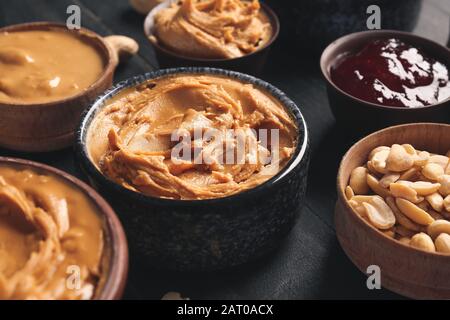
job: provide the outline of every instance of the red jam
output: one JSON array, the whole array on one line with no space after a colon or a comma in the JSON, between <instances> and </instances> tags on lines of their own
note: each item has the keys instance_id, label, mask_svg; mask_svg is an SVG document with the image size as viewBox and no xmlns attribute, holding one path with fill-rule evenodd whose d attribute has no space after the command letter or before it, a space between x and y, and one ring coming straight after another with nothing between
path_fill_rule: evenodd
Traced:
<instances>
[{"instance_id":1,"label":"red jam","mask_svg":"<svg viewBox=\"0 0 450 320\"><path fill-rule=\"evenodd\" d=\"M397 39L387 39L385 40L376 40L368 44L359 53L343 56L331 69L331 79L339 88L353 96L366 101L387 106L391 106L412 108L430 105L444 100L450 97L450 86L448 68L443 64L427 56L419 49L402 42Z\"/></svg>"}]
</instances>

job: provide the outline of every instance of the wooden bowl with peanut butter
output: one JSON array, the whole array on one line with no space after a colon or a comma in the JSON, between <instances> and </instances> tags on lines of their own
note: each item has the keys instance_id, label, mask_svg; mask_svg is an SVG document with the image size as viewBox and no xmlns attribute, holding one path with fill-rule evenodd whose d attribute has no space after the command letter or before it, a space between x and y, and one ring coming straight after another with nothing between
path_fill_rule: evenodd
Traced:
<instances>
[{"instance_id":1,"label":"wooden bowl with peanut butter","mask_svg":"<svg viewBox=\"0 0 450 320\"><path fill-rule=\"evenodd\" d=\"M191 66L211 67L234 70L245 73L256 74L261 72L268 58L268 54L271 46L277 38L280 30L280 23L278 17L267 4L254 0L228 0L224 1L212 0L203 0L199 1L189 0L173 0L160 3L149 12L144 23L144 31L155 50L160 68Z\"/></svg>"},{"instance_id":2,"label":"wooden bowl with peanut butter","mask_svg":"<svg viewBox=\"0 0 450 320\"><path fill-rule=\"evenodd\" d=\"M112 85L114 71L118 64L119 58L136 53L139 46L132 39L121 36L111 36L103 38L88 29L69 30L65 25L51 22L37 22L8 26L0 29L0 146L19 151L42 152L64 148L72 144L75 127L84 108L97 96Z\"/></svg>"},{"instance_id":3,"label":"wooden bowl with peanut butter","mask_svg":"<svg viewBox=\"0 0 450 320\"><path fill-rule=\"evenodd\" d=\"M338 197L335 213L335 221L337 237L344 251L354 264L365 274L372 275L374 270L379 273L376 277L381 280L381 286L407 297L421 299L450 299L450 280L448 276L450 263L450 125L430 123L415 123L390 127L376 132L364 138L351 147L342 159L337 178L337 193Z\"/></svg>"},{"instance_id":4,"label":"wooden bowl with peanut butter","mask_svg":"<svg viewBox=\"0 0 450 320\"><path fill-rule=\"evenodd\" d=\"M0 157L0 300L59 300L120 299L126 283L128 264L128 252L127 241L120 222L112 209L101 196L84 183L66 173L43 164L19 159Z\"/></svg>"}]
</instances>

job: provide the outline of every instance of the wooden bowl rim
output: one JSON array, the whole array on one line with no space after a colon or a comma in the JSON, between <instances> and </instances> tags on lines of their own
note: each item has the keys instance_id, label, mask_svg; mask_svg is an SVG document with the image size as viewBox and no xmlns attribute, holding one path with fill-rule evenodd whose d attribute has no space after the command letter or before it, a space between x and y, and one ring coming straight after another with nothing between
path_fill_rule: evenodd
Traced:
<instances>
[{"instance_id":1,"label":"wooden bowl rim","mask_svg":"<svg viewBox=\"0 0 450 320\"><path fill-rule=\"evenodd\" d=\"M153 20L156 13L160 10L166 8L169 4L178 2L178 0L168 0L170 1L165 1L159 4L150 11L145 18L143 27L147 40L157 49L163 52L167 55L178 59L189 60L195 62L209 62L213 63L229 61L233 62L236 61L253 56L272 46L278 37L280 32L281 26L279 18L275 12L265 3L260 3L261 7L265 12L269 19L273 29L273 34L266 44L257 50L243 56L234 58L215 58L211 59L205 58L192 57L175 52L159 44L160 43L151 41L149 37L153 36L152 27L154 24Z\"/></svg>"},{"instance_id":2,"label":"wooden bowl rim","mask_svg":"<svg viewBox=\"0 0 450 320\"><path fill-rule=\"evenodd\" d=\"M362 218L350 205L345 195L345 191L340 182L344 180L343 173L343 168L347 161L348 161L349 155L359 145L364 144L373 137L389 131L401 129L408 130L413 130L415 126L440 127L445 127L450 129L450 124L434 123L410 123L408 124L396 125L385 128L368 135L354 143L344 155L341 160L339 167L336 181L338 200L346 211L350 212L359 224L374 236L378 236L381 240L394 246L401 250L405 250L415 254L419 254L428 257L435 257L441 259L450 259L450 254L448 254L437 252L430 252L407 245L386 235ZM344 184L348 185L346 181Z\"/></svg>"},{"instance_id":3,"label":"wooden bowl rim","mask_svg":"<svg viewBox=\"0 0 450 320\"><path fill-rule=\"evenodd\" d=\"M395 30L384 29L382 30L373 30L356 32L345 35L331 42L323 51L320 58L320 66L322 74L327 83L340 94L360 104L364 104L364 107L389 110L398 110L406 112L417 112L428 108L439 107L450 102L450 97L442 101L430 105L411 108L392 106L387 106L363 100L353 96L343 90L334 83L331 79L329 68L334 61L339 58L338 56L334 57L327 63L325 63L325 58L328 57L330 51L335 47L343 44L358 38L372 39L375 35L379 35L380 38L387 37L395 37L401 40L408 39L414 39L423 43L422 48L427 51L430 47L434 47L447 53L450 60L450 49L433 40L408 32ZM450 64L446 66L450 71Z\"/></svg>"},{"instance_id":4,"label":"wooden bowl rim","mask_svg":"<svg viewBox=\"0 0 450 320\"><path fill-rule=\"evenodd\" d=\"M101 216L104 218L105 228L107 228L107 233L110 239L111 255L109 263L109 271L102 289L98 294L92 298L95 300L109 300L120 299L123 293L127 279L128 267L128 245L125 233L120 221L112 208L95 190L79 179L63 171L42 163L24 159L9 157L4 157L0 156L0 164L15 165L28 167L43 171L46 171L73 185L82 192L96 205Z\"/></svg>"},{"instance_id":5,"label":"wooden bowl rim","mask_svg":"<svg viewBox=\"0 0 450 320\"><path fill-rule=\"evenodd\" d=\"M4 103L0 102L0 108L9 107L17 108L38 107L58 107L61 105L75 101L88 94L101 86L114 71L117 65L113 58L113 54L110 47L101 36L93 31L83 27L77 30L69 30L65 24L57 22L45 21L38 21L11 25L0 28L0 33L5 32L27 31L34 30L47 30L54 29L63 30L64 32L73 33L78 37L92 40L98 44L100 48L95 49L105 62L105 65L101 74L96 81L79 93L57 100L41 103Z\"/></svg>"}]
</instances>

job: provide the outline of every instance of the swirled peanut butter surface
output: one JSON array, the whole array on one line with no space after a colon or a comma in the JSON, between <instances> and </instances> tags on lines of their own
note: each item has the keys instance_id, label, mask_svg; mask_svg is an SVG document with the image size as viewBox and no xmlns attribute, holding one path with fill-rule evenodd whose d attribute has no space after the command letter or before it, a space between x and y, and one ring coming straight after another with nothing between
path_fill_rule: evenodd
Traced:
<instances>
[{"instance_id":1,"label":"swirled peanut butter surface","mask_svg":"<svg viewBox=\"0 0 450 320\"><path fill-rule=\"evenodd\" d=\"M54 176L41 174L23 167L1 166L0 171L0 299L89 299L93 296L101 271L100 267L103 247L102 222L93 203L85 197L83 193Z\"/></svg>"},{"instance_id":2,"label":"swirled peanut butter surface","mask_svg":"<svg viewBox=\"0 0 450 320\"><path fill-rule=\"evenodd\" d=\"M91 159L106 176L125 187L151 196L175 199L204 199L225 197L253 188L268 180L281 170L290 158L295 148L297 139L297 127L283 105L266 92L250 84L219 76L179 74L149 81L135 88L126 90L111 100L95 117L89 129L87 143Z\"/></svg>"},{"instance_id":3,"label":"swirled peanut butter surface","mask_svg":"<svg viewBox=\"0 0 450 320\"><path fill-rule=\"evenodd\" d=\"M35 103L44 103L67 98L83 91L95 82L101 75L104 69L104 62L101 55L94 47L68 32L53 30L40 31L36 30L28 31L0 32L0 103L28 104Z\"/></svg>"},{"instance_id":4,"label":"swirled peanut butter surface","mask_svg":"<svg viewBox=\"0 0 450 320\"><path fill-rule=\"evenodd\" d=\"M174 4L168 8L163 9L155 15L154 37L150 39L154 41L158 41L164 46L180 54L191 57L216 59L225 58L237 58L256 51L265 45L270 39L273 33L271 23L260 7L259 1L225 0L184 0Z\"/></svg>"}]
</instances>

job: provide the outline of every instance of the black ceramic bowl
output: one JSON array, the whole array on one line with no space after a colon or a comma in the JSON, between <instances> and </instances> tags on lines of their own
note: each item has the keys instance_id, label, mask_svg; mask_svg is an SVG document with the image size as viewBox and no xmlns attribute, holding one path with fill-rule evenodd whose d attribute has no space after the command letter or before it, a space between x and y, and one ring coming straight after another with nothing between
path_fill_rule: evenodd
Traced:
<instances>
[{"instance_id":1,"label":"black ceramic bowl","mask_svg":"<svg viewBox=\"0 0 450 320\"><path fill-rule=\"evenodd\" d=\"M264 0L276 13L282 22L282 28L280 36L280 40L292 47L293 45L301 49L303 53L310 53L314 55L321 52L331 41L349 33L367 30L366 23L371 14L366 13L368 7L375 4L380 8L381 16L381 25L383 29L388 29L412 31L417 22L421 8L422 0L305 0Z\"/></svg>"},{"instance_id":2,"label":"black ceramic bowl","mask_svg":"<svg viewBox=\"0 0 450 320\"><path fill-rule=\"evenodd\" d=\"M298 107L283 92L262 80L240 73L218 69L190 67L161 70L138 76L120 83L102 95L84 114L77 134L76 149L77 160L95 187L113 204L125 227L131 248L145 257L152 266L166 269L199 271L223 269L241 264L261 256L274 249L293 226L299 214L306 189L309 154L308 132L305 121ZM89 127L97 113L104 107L106 101L126 88L135 86L147 80L169 75L184 73L221 75L249 83L264 90L280 101L290 112L298 127L298 144L290 161L276 176L255 188L229 197L206 200L175 200L151 197L127 189L106 178L94 165L89 158L86 146L86 138Z\"/></svg>"},{"instance_id":3,"label":"black ceramic bowl","mask_svg":"<svg viewBox=\"0 0 450 320\"><path fill-rule=\"evenodd\" d=\"M194 58L180 54L168 49L154 41L150 41L154 48L160 68L180 67L187 66L210 67L220 68L234 70L257 75L262 71L267 60L270 48L273 43L278 37L280 29L280 23L276 14L265 4L261 2L261 8L268 16L273 29L273 35L267 44L258 50L242 57L230 59L210 59ZM164 2L155 7L147 16L144 23L144 33L148 38L153 35L154 21L155 14L162 9L167 7L173 2L179 1L173 0Z\"/></svg>"},{"instance_id":4,"label":"black ceramic bowl","mask_svg":"<svg viewBox=\"0 0 450 320\"><path fill-rule=\"evenodd\" d=\"M370 42L377 39L396 38L421 49L428 55L443 63L450 69L450 50L447 48L435 42L410 33L390 30L378 30L353 33L342 37L333 42L323 51L320 62L322 73L326 81L329 104L338 124L357 134L362 134L382 128L397 124L420 122L433 122L450 123L450 99L429 106L412 108L385 106L380 104L371 103L352 96L339 88L331 79L330 72L331 67L345 54L357 52Z\"/></svg>"}]
</instances>

